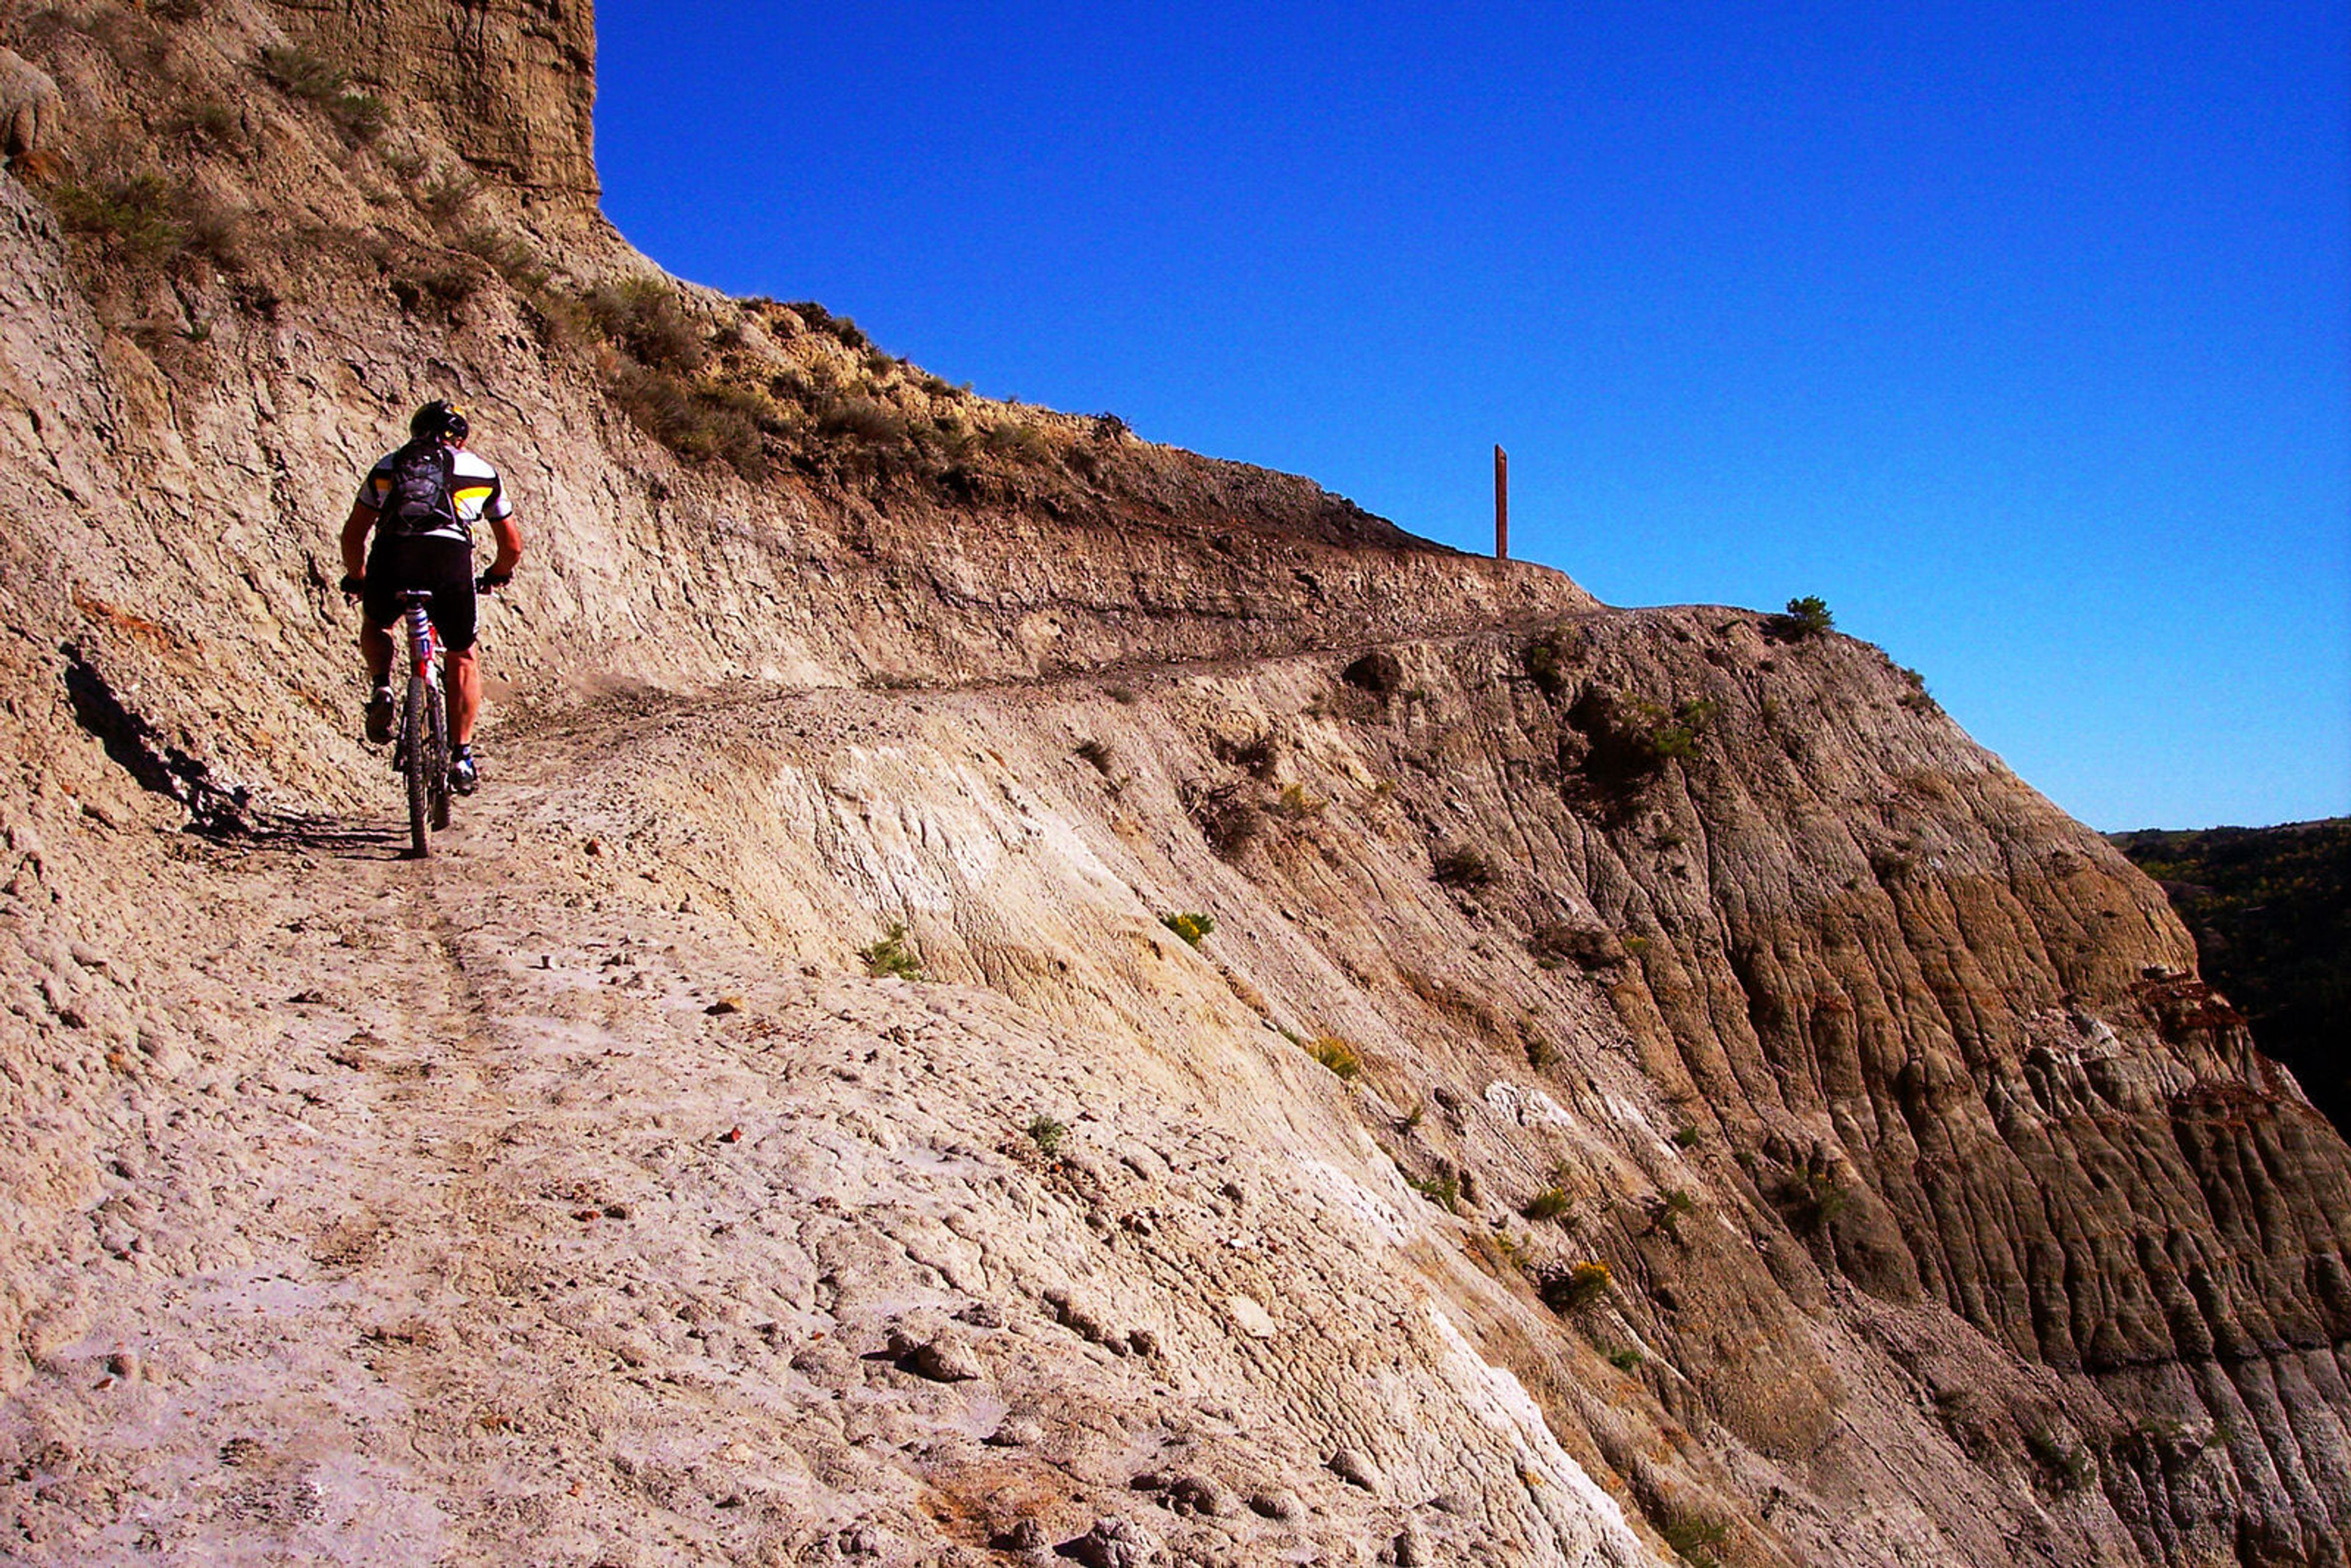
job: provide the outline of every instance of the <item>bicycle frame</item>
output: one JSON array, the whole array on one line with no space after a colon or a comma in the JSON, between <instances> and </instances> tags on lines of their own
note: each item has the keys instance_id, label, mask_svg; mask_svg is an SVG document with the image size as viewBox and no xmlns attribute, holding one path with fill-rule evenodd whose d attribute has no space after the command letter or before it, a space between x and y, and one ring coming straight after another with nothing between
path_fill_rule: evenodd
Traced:
<instances>
[{"instance_id":1,"label":"bicycle frame","mask_svg":"<svg viewBox=\"0 0 2351 1568\"><path fill-rule=\"evenodd\" d=\"M402 596L407 601L403 615L413 672L437 690L440 685L437 636L426 608L431 595L413 592Z\"/></svg>"}]
</instances>

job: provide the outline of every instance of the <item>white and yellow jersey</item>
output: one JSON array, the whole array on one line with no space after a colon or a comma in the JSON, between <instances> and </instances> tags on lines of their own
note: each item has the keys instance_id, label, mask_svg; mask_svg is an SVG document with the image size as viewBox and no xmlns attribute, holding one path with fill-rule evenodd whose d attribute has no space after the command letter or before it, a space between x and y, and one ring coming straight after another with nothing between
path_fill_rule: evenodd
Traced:
<instances>
[{"instance_id":1,"label":"white and yellow jersey","mask_svg":"<svg viewBox=\"0 0 2351 1568\"><path fill-rule=\"evenodd\" d=\"M414 536L450 538L470 542L473 525L485 520L496 521L513 513L495 467L473 452L460 448L453 452L451 497L457 518L456 528L443 527ZM381 457L370 472L357 497L358 505L380 514L392 488L392 465L400 454L396 451Z\"/></svg>"}]
</instances>

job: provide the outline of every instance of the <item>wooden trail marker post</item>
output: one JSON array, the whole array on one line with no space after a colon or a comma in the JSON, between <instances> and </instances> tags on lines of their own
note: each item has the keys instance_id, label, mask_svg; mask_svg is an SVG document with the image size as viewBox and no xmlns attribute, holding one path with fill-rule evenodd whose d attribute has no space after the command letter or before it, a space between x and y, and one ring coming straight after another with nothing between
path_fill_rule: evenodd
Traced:
<instances>
[{"instance_id":1,"label":"wooden trail marker post","mask_svg":"<svg viewBox=\"0 0 2351 1568\"><path fill-rule=\"evenodd\" d=\"M1498 559L1509 559L1508 460L1506 451L1498 444L1494 448L1495 537L1495 555Z\"/></svg>"}]
</instances>

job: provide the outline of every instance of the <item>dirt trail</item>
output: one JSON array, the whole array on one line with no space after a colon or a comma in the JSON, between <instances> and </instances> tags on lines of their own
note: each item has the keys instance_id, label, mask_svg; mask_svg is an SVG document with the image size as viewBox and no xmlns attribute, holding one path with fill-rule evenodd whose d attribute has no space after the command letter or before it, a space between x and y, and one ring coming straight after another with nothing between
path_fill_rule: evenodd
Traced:
<instances>
[{"instance_id":1,"label":"dirt trail","mask_svg":"<svg viewBox=\"0 0 2351 1568\"><path fill-rule=\"evenodd\" d=\"M1284 1324L1370 1313L1364 1332L1429 1362L1396 1375L1402 1402L1459 1403L1447 1379L1494 1377L1403 1283L1281 1276L1283 1265L1353 1223L1383 1251L1404 1228L1389 1200L1260 1159L1141 1073L1094 1061L988 992L775 966L719 915L676 911L555 865L535 824L574 809L571 762L516 735L490 755L497 773L425 863L401 860L392 822L308 822L253 841L202 845L191 967L242 996L252 1026L138 1092L146 1124L117 1154L81 1275L75 1324L0 1414L10 1545L24 1562L385 1563L952 1560L956 1550L1048 1547L1143 1509L1208 1562L1472 1531L1567 1560L1635 1561L1632 1535L1532 1410L1464 1414L1395 1436L1328 1395L1361 1343L1262 1365L1258 1346ZM1358 1428L1403 1483L1374 1495L1328 1469L1298 1427ZM1136 1469L1173 1463L1205 1490L1173 1515L1126 1489ZM1430 1508L1441 1466L1502 1483L1465 1519ZM1225 1229L1229 1260L1208 1269L1158 1228ZM1021 1131L1040 1114L1071 1127L1055 1160Z\"/></svg>"}]
</instances>

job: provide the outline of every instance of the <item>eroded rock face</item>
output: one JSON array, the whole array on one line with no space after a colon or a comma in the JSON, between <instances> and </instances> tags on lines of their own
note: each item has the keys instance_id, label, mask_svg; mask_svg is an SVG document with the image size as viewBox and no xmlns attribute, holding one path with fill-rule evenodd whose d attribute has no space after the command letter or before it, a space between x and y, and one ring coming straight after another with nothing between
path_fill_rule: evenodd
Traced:
<instances>
[{"instance_id":1,"label":"eroded rock face","mask_svg":"<svg viewBox=\"0 0 2351 1568\"><path fill-rule=\"evenodd\" d=\"M0 1170L14 1206L0 1248L0 1481L35 1562L138 1551L501 1563L577 1546L731 1561L977 1561L1003 1551L1121 1559L1642 1562L1674 1545L1754 1563L2337 1563L2350 1507L2346 1149L2207 988L2160 893L1964 737L1875 650L1728 609L1609 612L1557 573L1436 549L1299 480L1154 447L1095 423L1020 410L1014 451L931 473L857 447L859 421L1008 417L767 310L684 294L716 377L841 377L843 460L744 474L656 443L563 303L649 269L593 219L584 7L283 5L9 22L60 88L78 166L148 136L190 214L233 187L242 240L141 260L0 177ZM331 542L353 481L417 400L468 396L533 538L525 572L488 624L492 777L436 867L387 862L381 759L355 742L357 679ZM394 121L371 141L255 69L289 40L382 89ZM897 925L925 979L877 977L860 956ZM171 90L233 110L162 141ZM528 263L465 248L486 219L530 240Z\"/></svg>"},{"instance_id":2,"label":"eroded rock face","mask_svg":"<svg viewBox=\"0 0 2351 1568\"><path fill-rule=\"evenodd\" d=\"M600 191L593 158L594 36L592 7L583 0L470 0L450 5L420 5L409 0L268 0L291 38L346 66L355 80L431 116L443 139L469 166L539 202L592 212Z\"/></svg>"}]
</instances>

